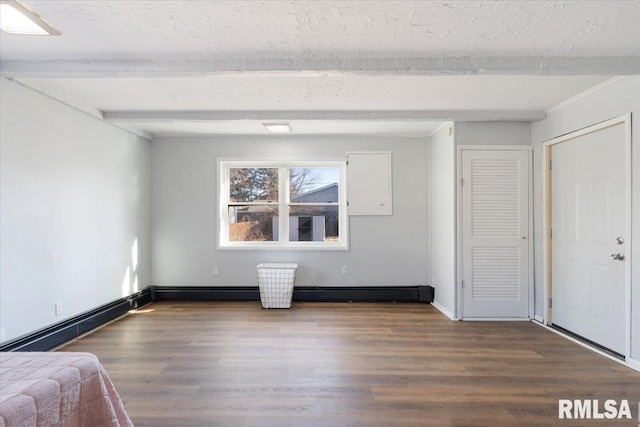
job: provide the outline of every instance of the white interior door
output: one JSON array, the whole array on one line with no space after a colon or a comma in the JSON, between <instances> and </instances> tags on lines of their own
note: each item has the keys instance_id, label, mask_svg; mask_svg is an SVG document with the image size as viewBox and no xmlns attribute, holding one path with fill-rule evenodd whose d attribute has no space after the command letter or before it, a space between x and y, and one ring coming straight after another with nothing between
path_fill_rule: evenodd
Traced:
<instances>
[{"instance_id":1,"label":"white interior door","mask_svg":"<svg viewBox=\"0 0 640 427\"><path fill-rule=\"evenodd\" d=\"M554 324L623 355L626 353L626 262L624 258L628 246L626 180L625 139L624 122L613 126L593 131L551 146L551 252L552 320Z\"/></svg>"},{"instance_id":2,"label":"white interior door","mask_svg":"<svg viewBox=\"0 0 640 427\"><path fill-rule=\"evenodd\" d=\"M462 308L463 318L529 318L529 312L529 160L529 152L525 150L463 150L461 159L462 173L461 202L462 224Z\"/></svg>"}]
</instances>

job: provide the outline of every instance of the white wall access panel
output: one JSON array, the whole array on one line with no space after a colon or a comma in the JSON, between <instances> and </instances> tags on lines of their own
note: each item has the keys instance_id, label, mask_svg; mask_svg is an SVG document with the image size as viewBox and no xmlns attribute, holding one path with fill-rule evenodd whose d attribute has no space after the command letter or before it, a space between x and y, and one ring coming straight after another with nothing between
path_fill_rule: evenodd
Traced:
<instances>
[{"instance_id":1,"label":"white wall access panel","mask_svg":"<svg viewBox=\"0 0 640 427\"><path fill-rule=\"evenodd\" d=\"M392 215L392 177L391 152L347 152L347 161L348 215Z\"/></svg>"}]
</instances>

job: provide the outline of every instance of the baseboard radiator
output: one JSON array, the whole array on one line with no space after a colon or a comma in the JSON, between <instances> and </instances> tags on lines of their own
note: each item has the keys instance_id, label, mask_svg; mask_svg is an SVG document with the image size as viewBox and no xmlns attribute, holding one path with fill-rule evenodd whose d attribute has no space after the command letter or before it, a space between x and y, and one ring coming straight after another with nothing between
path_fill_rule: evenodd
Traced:
<instances>
[{"instance_id":1,"label":"baseboard radiator","mask_svg":"<svg viewBox=\"0 0 640 427\"><path fill-rule=\"evenodd\" d=\"M222 301L260 301L258 286L237 287L191 286L151 286L128 297L117 300L71 318L18 338L0 344L0 351L48 351L76 338L135 309L154 301L199 300ZM383 286L353 287L303 287L294 287L293 301L322 302L418 302L433 303L434 288L430 286L407 286L403 287Z\"/></svg>"}]
</instances>

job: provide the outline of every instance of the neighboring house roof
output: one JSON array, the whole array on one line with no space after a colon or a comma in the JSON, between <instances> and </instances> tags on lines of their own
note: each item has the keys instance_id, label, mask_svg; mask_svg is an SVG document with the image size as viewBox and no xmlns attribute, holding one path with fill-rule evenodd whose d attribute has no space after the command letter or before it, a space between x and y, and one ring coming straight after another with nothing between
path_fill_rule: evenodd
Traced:
<instances>
[{"instance_id":1,"label":"neighboring house roof","mask_svg":"<svg viewBox=\"0 0 640 427\"><path fill-rule=\"evenodd\" d=\"M339 200L339 192L337 183L331 183L331 184L318 188L311 190L296 197L291 200L292 202L303 203L307 202L332 203L337 203Z\"/></svg>"},{"instance_id":2,"label":"neighboring house roof","mask_svg":"<svg viewBox=\"0 0 640 427\"><path fill-rule=\"evenodd\" d=\"M295 203L337 203L339 199L339 190L337 182L311 190L292 199L291 201ZM237 215L240 216L244 213L256 213L271 212L277 208L278 204L271 204L260 205L238 206L237 209Z\"/></svg>"}]
</instances>

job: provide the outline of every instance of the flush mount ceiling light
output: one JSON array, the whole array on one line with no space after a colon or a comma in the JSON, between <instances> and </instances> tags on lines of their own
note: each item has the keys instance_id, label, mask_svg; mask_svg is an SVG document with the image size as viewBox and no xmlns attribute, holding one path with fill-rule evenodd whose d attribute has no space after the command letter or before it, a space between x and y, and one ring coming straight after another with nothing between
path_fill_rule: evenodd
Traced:
<instances>
[{"instance_id":1,"label":"flush mount ceiling light","mask_svg":"<svg viewBox=\"0 0 640 427\"><path fill-rule=\"evenodd\" d=\"M270 132L277 133L283 133L289 132L293 131L289 123L262 123L266 130Z\"/></svg>"},{"instance_id":2,"label":"flush mount ceiling light","mask_svg":"<svg viewBox=\"0 0 640 427\"><path fill-rule=\"evenodd\" d=\"M21 4L14 0L0 0L0 29L4 32L9 34L24 35L60 35L60 32L55 29L36 14Z\"/></svg>"}]
</instances>

